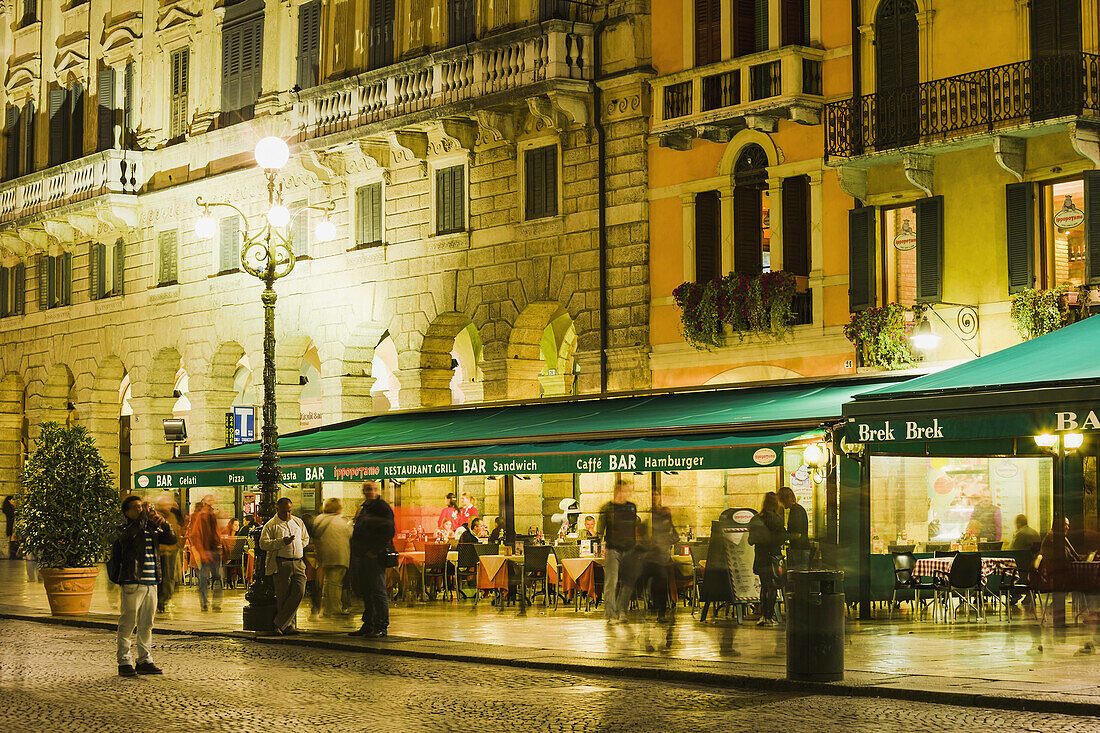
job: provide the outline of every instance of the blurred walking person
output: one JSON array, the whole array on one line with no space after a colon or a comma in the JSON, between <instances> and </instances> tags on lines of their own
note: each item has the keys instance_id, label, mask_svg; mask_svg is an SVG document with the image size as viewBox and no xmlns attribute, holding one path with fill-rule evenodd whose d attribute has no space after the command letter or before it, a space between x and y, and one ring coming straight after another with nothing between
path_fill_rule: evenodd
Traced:
<instances>
[{"instance_id":1,"label":"blurred walking person","mask_svg":"<svg viewBox=\"0 0 1100 733\"><path fill-rule=\"evenodd\" d=\"M784 486L778 490L777 496L780 506L780 516L785 518L786 537L789 543L787 553L788 562L787 569L803 569L808 566L811 548L809 539L808 516L804 507L799 503L793 490L789 486Z\"/></svg>"},{"instance_id":2,"label":"blurred walking person","mask_svg":"<svg viewBox=\"0 0 1100 733\"><path fill-rule=\"evenodd\" d=\"M779 579L781 571L782 551L785 536L778 498L774 492L767 492L764 497L760 513L750 520L748 542L754 546L755 552L753 571L759 577L761 586L760 593L761 597L759 626L776 626L775 618Z\"/></svg>"},{"instance_id":3,"label":"blurred walking person","mask_svg":"<svg viewBox=\"0 0 1100 733\"><path fill-rule=\"evenodd\" d=\"M284 496L276 503L276 515L265 524L261 533L260 546L266 553L265 574L273 575L277 604L277 609L274 621L274 633L285 635L297 634L296 621L297 610L304 596L306 583L306 575L304 561L304 548L311 541L304 522L292 514L292 501Z\"/></svg>"},{"instance_id":4,"label":"blurred walking person","mask_svg":"<svg viewBox=\"0 0 1100 733\"><path fill-rule=\"evenodd\" d=\"M160 543L157 550L160 567L160 573L158 581L157 612L164 612L174 594L178 572L176 567L176 563L180 544L179 539L183 534L179 523L175 515L171 510L173 502L170 496L160 496L157 501L156 512L169 527L175 540L168 543Z\"/></svg>"},{"instance_id":5,"label":"blurred walking person","mask_svg":"<svg viewBox=\"0 0 1100 733\"><path fill-rule=\"evenodd\" d=\"M312 538L316 549L318 562L323 570L322 603L322 611L325 616L334 617L345 614L342 594L345 576L349 567L352 526L342 515L342 504L339 498L333 497L325 501L322 513L314 519Z\"/></svg>"},{"instance_id":6,"label":"blurred walking person","mask_svg":"<svg viewBox=\"0 0 1100 733\"><path fill-rule=\"evenodd\" d=\"M623 562L636 545L638 517L636 505L628 499L631 486L624 480L620 479L615 482L613 500L604 504L600 511L597 533L602 538L605 549L605 583L604 592L605 614L609 624L624 620L626 607L632 594L635 579Z\"/></svg>"},{"instance_id":7,"label":"blurred walking person","mask_svg":"<svg viewBox=\"0 0 1100 733\"><path fill-rule=\"evenodd\" d=\"M215 514L210 503L203 501L196 504L196 509L189 519L188 538L198 575L198 586L201 610L205 612L210 607L209 596L213 596L213 611L220 611L223 593L222 570L222 545Z\"/></svg>"},{"instance_id":8,"label":"blurred walking person","mask_svg":"<svg viewBox=\"0 0 1100 733\"><path fill-rule=\"evenodd\" d=\"M352 552L356 569L355 586L365 602L361 628L350 634L374 638L385 637L388 631L389 615L385 558L390 550L395 532L394 513L388 504L380 497L378 485L375 481L365 481L362 485L364 501L356 516L351 542Z\"/></svg>"}]
</instances>

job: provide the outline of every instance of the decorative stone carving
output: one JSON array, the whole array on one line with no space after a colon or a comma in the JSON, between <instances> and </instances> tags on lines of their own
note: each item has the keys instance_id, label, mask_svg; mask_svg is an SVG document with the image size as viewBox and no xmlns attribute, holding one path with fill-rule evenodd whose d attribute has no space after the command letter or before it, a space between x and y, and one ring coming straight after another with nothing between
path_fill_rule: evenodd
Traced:
<instances>
[{"instance_id":1,"label":"decorative stone carving","mask_svg":"<svg viewBox=\"0 0 1100 733\"><path fill-rule=\"evenodd\" d=\"M922 191L928 196L932 196L933 180L933 166L934 156L920 153L906 153L903 158L904 173L907 180Z\"/></svg>"},{"instance_id":2,"label":"decorative stone carving","mask_svg":"<svg viewBox=\"0 0 1100 733\"><path fill-rule=\"evenodd\" d=\"M996 161L1004 169L1015 176L1018 181L1022 181L1025 168L1025 161L1026 141L1022 138L1007 136L994 136L993 141L993 148Z\"/></svg>"}]
</instances>

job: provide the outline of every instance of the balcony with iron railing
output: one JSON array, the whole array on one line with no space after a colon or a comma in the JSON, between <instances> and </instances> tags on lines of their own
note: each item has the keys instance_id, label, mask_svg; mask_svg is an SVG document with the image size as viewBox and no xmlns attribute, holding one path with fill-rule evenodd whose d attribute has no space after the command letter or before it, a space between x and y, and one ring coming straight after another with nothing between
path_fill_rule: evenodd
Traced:
<instances>
[{"instance_id":1,"label":"balcony with iron railing","mask_svg":"<svg viewBox=\"0 0 1100 733\"><path fill-rule=\"evenodd\" d=\"M678 133L693 128L697 131L708 127L734 129L739 127L774 124L776 119L790 119L806 124L817 124L823 103L821 68L824 52L819 49L797 46L787 47L740 57L659 77L652 81L654 107L652 133L657 135Z\"/></svg>"},{"instance_id":2,"label":"balcony with iron railing","mask_svg":"<svg viewBox=\"0 0 1100 733\"><path fill-rule=\"evenodd\" d=\"M573 82L588 82L593 78L592 25L551 19L537 25L532 25L302 91L295 107L301 140L308 140L429 111L435 116L445 112L446 107L497 95L529 95Z\"/></svg>"},{"instance_id":3,"label":"balcony with iron railing","mask_svg":"<svg viewBox=\"0 0 1100 733\"><path fill-rule=\"evenodd\" d=\"M918 143L926 147L939 141L957 143L964 138L985 135L1042 122L1100 112L1100 56L1091 54L1033 59L931 81L919 85L828 103L825 108L826 154L831 157L850 157L895 151Z\"/></svg>"},{"instance_id":4,"label":"balcony with iron railing","mask_svg":"<svg viewBox=\"0 0 1100 733\"><path fill-rule=\"evenodd\" d=\"M45 214L53 210L88 201L110 194L138 194L145 183L145 177L141 151L110 149L0 183L0 226Z\"/></svg>"}]
</instances>

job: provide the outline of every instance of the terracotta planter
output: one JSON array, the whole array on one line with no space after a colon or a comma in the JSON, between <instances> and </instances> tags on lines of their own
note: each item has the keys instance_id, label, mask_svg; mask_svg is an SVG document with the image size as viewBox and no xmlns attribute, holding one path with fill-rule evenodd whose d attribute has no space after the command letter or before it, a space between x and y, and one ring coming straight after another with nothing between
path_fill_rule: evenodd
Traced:
<instances>
[{"instance_id":1,"label":"terracotta planter","mask_svg":"<svg viewBox=\"0 0 1100 733\"><path fill-rule=\"evenodd\" d=\"M85 615L89 611L92 594L99 572L98 566L88 568L41 568L40 572L43 579L51 609L52 615Z\"/></svg>"},{"instance_id":2,"label":"terracotta planter","mask_svg":"<svg viewBox=\"0 0 1100 733\"><path fill-rule=\"evenodd\" d=\"M1077 304L1079 296L1079 292L1072 290L1065 293L1064 296L1065 300L1068 305L1073 305Z\"/></svg>"}]
</instances>

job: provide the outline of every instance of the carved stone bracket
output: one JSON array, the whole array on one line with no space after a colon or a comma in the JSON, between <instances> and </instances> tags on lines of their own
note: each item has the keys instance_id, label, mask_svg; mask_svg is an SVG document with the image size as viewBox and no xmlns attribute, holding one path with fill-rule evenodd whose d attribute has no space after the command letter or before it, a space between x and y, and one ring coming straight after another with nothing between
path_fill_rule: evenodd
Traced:
<instances>
[{"instance_id":1,"label":"carved stone bracket","mask_svg":"<svg viewBox=\"0 0 1100 733\"><path fill-rule=\"evenodd\" d=\"M448 118L432 123L428 131L428 151L433 155L437 156L458 151L464 151L472 162L474 151L478 138L478 124L472 120L461 118Z\"/></svg>"},{"instance_id":2,"label":"carved stone bracket","mask_svg":"<svg viewBox=\"0 0 1100 733\"><path fill-rule=\"evenodd\" d=\"M905 153L903 160L905 178L930 197L932 195L933 181L933 164L934 156L928 154L914 153Z\"/></svg>"},{"instance_id":3,"label":"carved stone bracket","mask_svg":"<svg viewBox=\"0 0 1100 733\"><path fill-rule=\"evenodd\" d=\"M0 232L0 249L5 250L17 258L22 259L28 258L32 251L28 248L27 243L12 230Z\"/></svg>"},{"instance_id":4,"label":"carved stone bracket","mask_svg":"<svg viewBox=\"0 0 1100 733\"><path fill-rule=\"evenodd\" d=\"M541 97L527 97L527 102L529 114L527 120L527 130L532 133L545 131L549 130L560 134L563 126L558 122L556 111L550 104L548 99Z\"/></svg>"},{"instance_id":5,"label":"carved stone bracket","mask_svg":"<svg viewBox=\"0 0 1100 733\"><path fill-rule=\"evenodd\" d=\"M515 149L515 114L484 110L477 110L475 114L478 127L478 135L477 144L484 146L490 146L498 144L503 144Z\"/></svg>"},{"instance_id":6,"label":"carved stone bracket","mask_svg":"<svg viewBox=\"0 0 1100 733\"><path fill-rule=\"evenodd\" d=\"M691 149L693 140L695 136L693 127L692 129L680 130L661 134L658 139L658 146L680 151L687 151Z\"/></svg>"},{"instance_id":7,"label":"carved stone bracket","mask_svg":"<svg viewBox=\"0 0 1100 733\"><path fill-rule=\"evenodd\" d=\"M573 126L589 128L592 116L588 99L572 94L552 91L548 93L551 105L559 112L559 117L563 129Z\"/></svg>"},{"instance_id":8,"label":"carved stone bracket","mask_svg":"<svg viewBox=\"0 0 1100 733\"><path fill-rule=\"evenodd\" d=\"M391 159L394 164L418 162L422 175L427 175L427 165L428 137L426 133L413 131L392 131L385 134L391 148Z\"/></svg>"},{"instance_id":9,"label":"carved stone bracket","mask_svg":"<svg viewBox=\"0 0 1100 733\"><path fill-rule=\"evenodd\" d=\"M303 148L303 152L299 157L299 162L303 169L317 178L322 183L331 183L337 174L332 158L333 154Z\"/></svg>"},{"instance_id":10,"label":"carved stone bracket","mask_svg":"<svg viewBox=\"0 0 1100 733\"><path fill-rule=\"evenodd\" d=\"M765 132L775 132L778 126L778 117L767 115L745 115L745 122L749 128Z\"/></svg>"},{"instance_id":11,"label":"carved stone bracket","mask_svg":"<svg viewBox=\"0 0 1100 733\"><path fill-rule=\"evenodd\" d=\"M41 224L45 232L49 237L58 242L64 244L71 244L75 241L74 228L65 221L46 219Z\"/></svg>"},{"instance_id":12,"label":"carved stone bracket","mask_svg":"<svg viewBox=\"0 0 1100 733\"><path fill-rule=\"evenodd\" d=\"M993 141L993 148L996 161L1004 169L1015 176L1018 181L1022 181L1025 168L1025 161L1026 141L1022 138L1007 136L994 136Z\"/></svg>"},{"instance_id":13,"label":"carved stone bracket","mask_svg":"<svg viewBox=\"0 0 1100 733\"><path fill-rule=\"evenodd\" d=\"M73 214L66 218L68 224L72 229L80 234L84 238L89 238L93 239L98 238L101 227L101 221L97 216L84 214Z\"/></svg>"},{"instance_id":14,"label":"carved stone bracket","mask_svg":"<svg viewBox=\"0 0 1100 733\"><path fill-rule=\"evenodd\" d=\"M1100 167L1100 127L1088 122L1077 120L1069 124L1070 140L1075 151L1083 157L1091 161L1094 166Z\"/></svg>"},{"instance_id":15,"label":"carved stone bracket","mask_svg":"<svg viewBox=\"0 0 1100 733\"><path fill-rule=\"evenodd\" d=\"M846 194L861 201L866 200L868 193L868 170L850 165L845 165L836 168L839 186Z\"/></svg>"}]
</instances>

